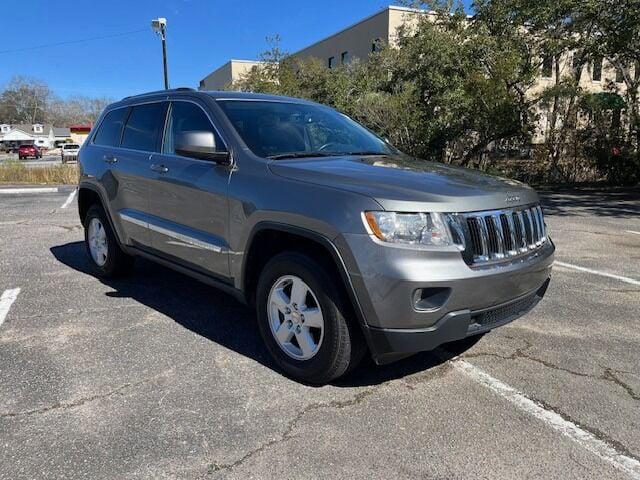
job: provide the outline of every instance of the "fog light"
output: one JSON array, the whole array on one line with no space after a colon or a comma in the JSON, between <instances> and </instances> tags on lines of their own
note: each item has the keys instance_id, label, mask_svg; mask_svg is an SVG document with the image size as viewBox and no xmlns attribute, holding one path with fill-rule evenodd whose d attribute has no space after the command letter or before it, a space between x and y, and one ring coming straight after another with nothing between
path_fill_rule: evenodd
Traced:
<instances>
[{"instance_id":1,"label":"fog light","mask_svg":"<svg viewBox=\"0 0 640 480\"><path fill-rule=\"evenodd\" d=\"M447 301L451 293L451 288L445 287L435 287L431 288L418 289L414 291L413 300L414 309L420 311L432 311L441 308Z\"/></svg>"}]
</instances>

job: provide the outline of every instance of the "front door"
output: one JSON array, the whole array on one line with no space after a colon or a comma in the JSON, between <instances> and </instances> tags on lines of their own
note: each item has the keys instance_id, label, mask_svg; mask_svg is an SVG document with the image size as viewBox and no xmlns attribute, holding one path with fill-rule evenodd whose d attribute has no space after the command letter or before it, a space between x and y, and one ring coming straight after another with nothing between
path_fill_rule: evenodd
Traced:
<instances>
[{"instance_id":1,"label":"front door","mask_svg":"<svg viewBox=\"0 0 640 480\"><path fill-rule=\"evenodd\" d=\"M195 101L177 100L171 102L167 118L162 153L153 155L151 160L153 176L149 188L149 206L151 214L149 232L154 250L171 259L177 259L193 268L225 278L229 277L228 252L228 209L227 192L231 168L211 161L184 157L175 154L175 140L180 133L192 131L209 131L214 133L217 149L225 151L226 147L205 110L206 106Z\"/></svg>"}]
</instances>

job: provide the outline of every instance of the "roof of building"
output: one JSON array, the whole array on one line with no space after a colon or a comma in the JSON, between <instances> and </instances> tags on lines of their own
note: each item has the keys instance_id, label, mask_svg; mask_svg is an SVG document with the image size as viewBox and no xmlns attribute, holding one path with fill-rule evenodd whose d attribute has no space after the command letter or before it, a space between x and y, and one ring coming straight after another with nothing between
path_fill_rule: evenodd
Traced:
<instances>
[{"instance_id":1,"label":"roof of building","mask_svg":"<svg viewBox=\"0 0 640 480\"><path fill-rule=\"evenodd\" d=\"M11 130L19 130L29 135L38 136L49 136L49 133L53 127L51 124L36 124L35 125L42 125L43 129L42 132L35 133L34 129L34 124L17 124L11 125Z\"/></svg>"},{"instance_id":2,"label":"roof of building","mask_svg":"<svg viewBox=\"0 0 640 480\"><path fill-rule=\"evenodd\" d=\"M69 137L71 132L69 127L53 127L55 137Z\"/></svg>"}]
</instances>

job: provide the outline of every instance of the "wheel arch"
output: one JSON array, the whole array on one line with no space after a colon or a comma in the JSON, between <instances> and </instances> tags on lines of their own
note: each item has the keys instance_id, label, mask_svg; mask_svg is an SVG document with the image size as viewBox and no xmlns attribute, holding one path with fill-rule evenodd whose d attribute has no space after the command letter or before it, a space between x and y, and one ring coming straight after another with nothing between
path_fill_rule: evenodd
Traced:
<instances>
[{"instance_id":1,"label":"wheel arch","mask_svg":"<svg viewBox=\"0 0 640 480\"><path fill-rule=\"evenodd\" d=\"M115 225L111 216L109 208L107 208L108 203L104 199L102 192L94 184L81 183L78 188L78 211L81 223L84 227L84 220L89 209L94 204L99 204L103 209L113 232L119 245L123 245L119 232Z\"/></svg>"},{"instance_id":2,"label":"wheel arch","mask_svg":"<svg viewBox=\"0 0 640 480\"><path fill-rule=\"evenodd\" d=\"M255 305L255 292L259 276L266 263L273 255L285 251L299 251L305 253L310 253L314 256L319 255L330 261L330 266L334 272L338 274L347 295L347 299L364 334L368 344L369 338L364 315L345 263L335 244L326 236L304 228L291 225L273 222L261 222L255 225L248 238L246 252L243 259L241 285L241 289L250 305ZM276 240L283 241L276 244Z\"/></svg>"}]
</instances>

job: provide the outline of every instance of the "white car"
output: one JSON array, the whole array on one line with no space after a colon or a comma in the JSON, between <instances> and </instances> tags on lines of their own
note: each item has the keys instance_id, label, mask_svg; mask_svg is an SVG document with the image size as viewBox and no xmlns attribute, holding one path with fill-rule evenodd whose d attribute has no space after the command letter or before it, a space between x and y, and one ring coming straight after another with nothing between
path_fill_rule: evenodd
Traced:
<instances>
[{"instance_id":1,"label":"white car","mask_svg":"<svg viewBox=\"0 0 640 480\"><path fill-rule=\"evenodd\" d=\"M80 145L72 143L62 144L61 149L62 163L66 163L71 160L77 160L78 152L79 154Z\"/></svg>"}]
</instances>

